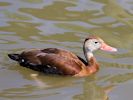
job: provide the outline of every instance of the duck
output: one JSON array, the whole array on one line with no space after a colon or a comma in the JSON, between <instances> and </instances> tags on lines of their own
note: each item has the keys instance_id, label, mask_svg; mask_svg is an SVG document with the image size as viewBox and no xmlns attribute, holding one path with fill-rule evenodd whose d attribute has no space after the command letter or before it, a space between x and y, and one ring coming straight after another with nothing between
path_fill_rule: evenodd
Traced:
<instances>
[{"instance_id":1,"label":"duck","mask_svg":"<svg viewBox=\"0 0 133 100\"><path fill-rule=\"evenodd\" d=\"M100 37L94 36L90 36L86 38L83 43L83 52L86 59L86 60L67 50L65 50L57 48L53 48L37 49L31 49L25 50L20 53L12 53L8 54L8 57L13 60L18 62L19 65L24 67L29 68L36 71L42 72L46 74L55 74L59 75L76 76L80 77L87 76L88 76L98 71L99 69L99 65L96 60L96 59L93 54L94 51L99 50L107 51L111 52L115 52L118 50L115 48L110 46L103 41Z\"/></svg>"}]
</instances>

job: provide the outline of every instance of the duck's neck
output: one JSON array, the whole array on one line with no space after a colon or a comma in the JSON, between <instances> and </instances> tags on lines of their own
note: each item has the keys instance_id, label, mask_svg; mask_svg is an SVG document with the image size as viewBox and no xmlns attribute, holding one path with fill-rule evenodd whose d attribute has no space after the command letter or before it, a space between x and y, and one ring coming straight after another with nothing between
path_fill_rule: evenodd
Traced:
<instances>
[{"instance_id":1,"label":"duck's neck","mask_svg":"<svg viewBox=\"0 0 133 100\"><path fill-rule=\"evenodd\" d=\"M84 54L88 64L89 64L89 63L92 57L93 59L94 57L92 51L88 48L86 43L84 43L83 48Z\"/></svg>"},{"instance_id":2,"label":"duck's neck","mask_svg":"<svg viewBox=\"0 0 133 100\"><path fill-rule=\"evenodd\" d=\"M94 58L93 54L90 50L85 48L84 54L87 61L88 64L92 58Z\"/></svg>"},{"instance_id":3,"label":"duck's neck","mask_svg":"<svg viewBox=\"0 0 133 100\"><path fill-rule=\"evenodd\" d=\"M92 51L89 49L84 45L83 50L84 50L84 54L88 64L87 66L89 69L90 71L92 69L94 72L98 70L99 69L98 64L94 56L93 55Z\"/></svg>"}]
</instances>

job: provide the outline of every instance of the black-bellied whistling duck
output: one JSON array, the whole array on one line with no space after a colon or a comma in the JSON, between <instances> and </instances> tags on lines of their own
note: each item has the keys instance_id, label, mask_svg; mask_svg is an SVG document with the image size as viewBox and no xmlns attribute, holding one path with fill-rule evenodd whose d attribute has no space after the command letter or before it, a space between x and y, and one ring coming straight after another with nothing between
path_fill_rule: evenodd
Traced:
<instances>
[{"instance_id":1,"label":"black-bellied whistling duck","mask_svg":"<svg viewBox=\"0 0 133 100\"><path fill-rule=\"evenodd\" d=\"M50 74L70 75L73 76L87 76L91 74L96 72L99 68L99 67L96 61L95 57L94 57L92 52L99 49L107 51L112 51L110 52L117 51L117 49L110 46L106 44L103 40L98 37L93 36L89 36L91 37L86 38L83 45L83 49L85 57L87 61L87 62L81 58L82 57L77 56L69 51L55 48L37 49L33 49L27 50L23 52L20 54L8 54L8 56L12 59L16 61L22 66L38 71Z\"/></svg>"}]
</instances>

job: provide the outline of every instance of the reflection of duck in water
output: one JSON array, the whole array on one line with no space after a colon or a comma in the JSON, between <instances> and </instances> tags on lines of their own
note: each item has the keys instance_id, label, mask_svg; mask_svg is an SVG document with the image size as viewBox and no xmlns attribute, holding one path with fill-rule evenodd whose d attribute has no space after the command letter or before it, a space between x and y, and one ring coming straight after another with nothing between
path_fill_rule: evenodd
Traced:
<instances>
[{"instance_id":1,"label":"reflection of duck in water","mask_svg":"<svg viewBox=\"0 0 133 100\"><path fill-rule=\"evenodd\" d=\"M85 81L82 81L83 85L82 86L79 82L80 86L78 88L80 90L75 93L75 91L72 97L75 100L109 100L108 93L112 91L114 87L114 85L112 84L105 86L103 86L97 85L95 81L92 80L95 80L95 75L91 75L90 77L85 78ZM72 83L76 81L76 79L75 78L65 77L65 81L64 78L62 77L58 78L56 77L52 77L52 80L46 79L44 78L47 78L43 76L41 79L39 74L39 78L38 76L34 76L38 74L32 74L32 76L31 76L36 83L37 87L41 88L42 89L54 87L65 87L69 88L69 86L71 86L74 84ZM74 87L78 85L74 85L72 90L76 88L77 89L77 87ZM83 88L83 90L81 93L81 88ZM71 89L70 88L71 93L72 93ZM59 80L61 81L56 81ZM64 81L62 81L63 79Z\"/></svg>"},{"instance_id":2,"label":"reflection of duck in water","mask_svg":"<svg viewBox=\"0 0 133 100\"><path fill-rule=\"evenodd\" d=\"M20 54L9 54L8 56L12 59L16 61L22 66L35 70L50 74L70 75L73 76L86 76L96 72L98 69L99 68L97 63L94 57L92 52L99 49L109 51L118 51L114 48L109 46L101 39L97 37L93 36L86 38L84 42L83 49L87 62L83 60L83 59L68 51L60 49L53 48L41 49L33 49L25 51Z\"/></svg>"},{"instance_id":3,"label":"reflection of duck in water","mask_svg":"<svg viewBox=\"0 0 133 100\"><path fill-rule=\"evenodd\" d=\"M93 82L88 80L93 77L88 77L84 80L86 81L83 83L83 91L80 93L74 96L73 97L74 100L109 100L108 93L111 92L114 87L113 85L106 86L102 87L102 86L95 84L97 83L93 81Z\"/></svg>"}]
</instances>

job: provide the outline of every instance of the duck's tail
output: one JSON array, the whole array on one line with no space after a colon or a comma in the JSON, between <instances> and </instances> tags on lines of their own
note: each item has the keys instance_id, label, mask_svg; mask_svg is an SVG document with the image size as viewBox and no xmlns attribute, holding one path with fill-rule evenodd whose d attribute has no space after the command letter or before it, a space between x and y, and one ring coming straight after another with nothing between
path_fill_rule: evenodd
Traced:
<instances>
[{"instance_id":1,"label":"duck's tail","mask_svg":"<svg viewBox=\"0 0 133 100\"><path fill-rule=\"evenodd\" d=\"M22 57L21 58L21 54L8 54L8 57L13 60L18 62L21 66L25 66L25 68L28 64L27 60Z\"/></svg>"},{"instance_id":2,"label":"duck's tail","mask_svg":"<svg viewBox=\"0 0 133 100\"><path fill-rule=\"evenodd\" d=\"M13 60L18 61L20 60L20 54L8 54L8 57Z\"/></svg>"}]
</instances>

